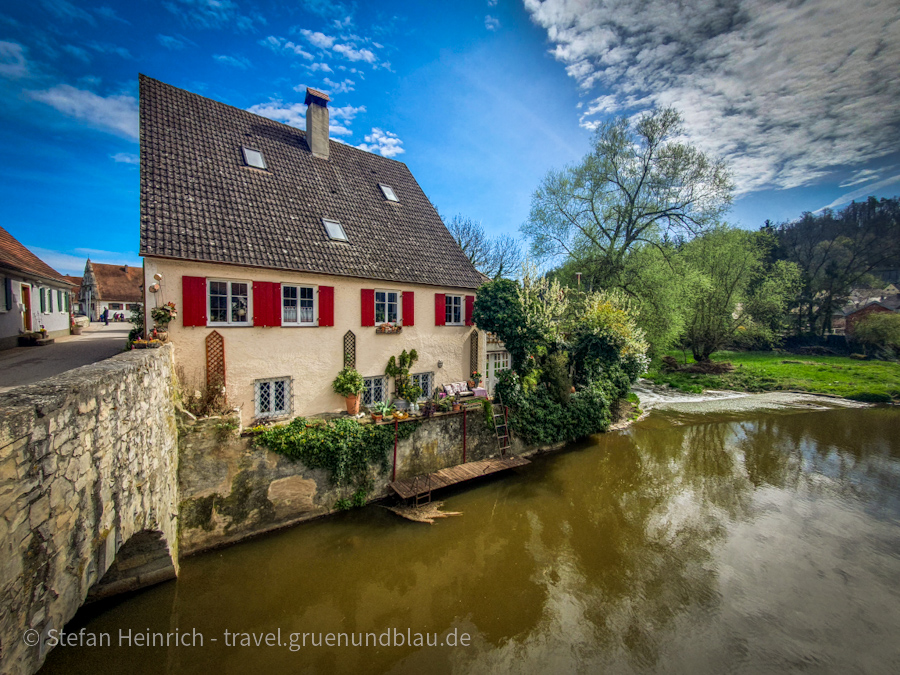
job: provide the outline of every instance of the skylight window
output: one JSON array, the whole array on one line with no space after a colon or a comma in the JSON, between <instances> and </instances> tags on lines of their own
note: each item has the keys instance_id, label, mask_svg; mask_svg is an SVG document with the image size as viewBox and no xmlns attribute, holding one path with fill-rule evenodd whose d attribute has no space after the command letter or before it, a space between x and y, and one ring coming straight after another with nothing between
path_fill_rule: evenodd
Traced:
<instances>
[{"instance_id":1,"label":"skylight window","mask_svg":"<svg viewBox=\"0 0 900 675\"><path fill-rule=\"evenodd\" d=\"M249 166L265 170L267 169L267 167L261 152L246 147L242 147L245 163Z\"/></svg>"},{"instance_id":2,"label":"skylight window","mask_svg":"<svg viewBox=\"0 0 900 675\"><path fill-rule=\"evenodd\" d=\"M382 184L378 184L387 200L395 202L399 202L398 198L392 187Z\"/></svg>"},{"instance_id":3,"label":"skylight window","mask_svg":"<svg viewBox=\"0 0 900 675\"><path fill-rule=\"evenodd\" d=\"M331 240L349 242L347 237L341 224L337 221L323 218L322 221L326 229L328 235Z\"/></svg>"}]
</instances>

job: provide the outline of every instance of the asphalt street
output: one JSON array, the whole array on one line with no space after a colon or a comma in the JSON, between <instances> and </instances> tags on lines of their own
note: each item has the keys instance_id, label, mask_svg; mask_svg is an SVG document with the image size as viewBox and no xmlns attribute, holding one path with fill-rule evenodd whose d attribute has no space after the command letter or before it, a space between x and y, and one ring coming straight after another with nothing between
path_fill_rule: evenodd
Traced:
<instances>
[{"instance_id":1,"label":"asphalt street","mask_svg":"<svg viewBox=\"0 0 900 675\"><path fill-rule=\"evenodd\" d=\"M97 322L84 329L82 335L57 338L54 344L38 347L20 347L0 351L0 392L4 392L19 386L31 384L78 367L106 359L124 350L131 324L126 322L111 323L107 326Z\"/></svg>"}]
</instances>

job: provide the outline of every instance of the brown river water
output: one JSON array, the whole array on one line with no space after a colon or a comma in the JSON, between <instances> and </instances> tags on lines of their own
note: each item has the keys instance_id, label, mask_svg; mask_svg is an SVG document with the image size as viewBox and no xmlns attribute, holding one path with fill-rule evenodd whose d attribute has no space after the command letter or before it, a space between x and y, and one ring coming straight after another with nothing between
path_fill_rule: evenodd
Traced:
<instances>
[{"instance_id":1,"label":"brown river water","mask_svg":"<svg viewBox=\"0 0 900 675\"><path fill-rule=\"evenodd\" d=\"M110 647L56 647L41 673L477 673L744 673L781 672L900 673L900 408L826 408L818 404L779 405L761 409L750 405L663 405L629 429L598 435L563 452L536 457L530 466L443 494L445 509L464 513L429 525L405 521L377 504L184 560L179 579L127 597L84 608L67 629L110 635ZM187 633L180 646L119 646L120 634ZM374 645L388 632L394 646ZM425 646L408 645L421 632Z\"/></svg>"}]
</instances>

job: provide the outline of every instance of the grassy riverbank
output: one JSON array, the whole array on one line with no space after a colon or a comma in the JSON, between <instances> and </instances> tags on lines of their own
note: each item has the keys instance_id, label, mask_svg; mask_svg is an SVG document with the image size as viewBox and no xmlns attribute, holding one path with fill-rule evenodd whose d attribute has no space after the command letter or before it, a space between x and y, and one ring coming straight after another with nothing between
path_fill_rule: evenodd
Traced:
<instances>
[{"instance_id":1,"label":"grassy riverbank","mask_svg":"<svg viewBox=\"0 0 900 675\"><path fill-rule=\"evenodd\" d=\"M735 366L734 372L718 375L661 372L659 362L654 362L646 378L658 384L667 384L685 392L698 393L706 389L726 389L755 392L785 390L794 390L839 396L859 401L880 402L900 401L900 364L880 361L861 361L837 356L800 356L781 352L723 352L714 353L711 360L730 362ZM682 352L674 352L670 354L683 364ZM688 363L694 362L689 356Z\"/></svg>"}]
</instances>

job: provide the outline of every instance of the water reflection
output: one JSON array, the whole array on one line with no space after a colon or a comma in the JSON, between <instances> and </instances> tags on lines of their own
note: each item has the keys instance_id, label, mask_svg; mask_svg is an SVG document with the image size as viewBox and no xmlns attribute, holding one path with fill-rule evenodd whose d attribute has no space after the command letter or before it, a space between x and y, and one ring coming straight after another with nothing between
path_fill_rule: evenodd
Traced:
<instances>
[{"instance_id":1,"label":"water reflection","mask_svg":"<svg viewBox=\"0 0 900 675\"><path fill-rule=\"evenodd\" d=\"M567 453L541 457L520 473L450 494L447 507L465 515L429 526L403 521L376 506L187 560L179 581L79 616L71 629L85 623L92 631L196 629L220 641L200 649L57 649L50 655L45 672L278 672L301 669L311 672L578 672L608 669L612 672L709 672L803 668L881 672L900 657L894 638L900 631L897 579L900 569L899 410L855 409L795 413L749 412L737 417L659 412L626 432L601 435ZM312 648L293 653L284 647L225 648L223 632L277 632L286 637L290 632L383 632L389 628L427 632L467 631L473 635L472 647Z\"/></svg>"}]
</instances>

